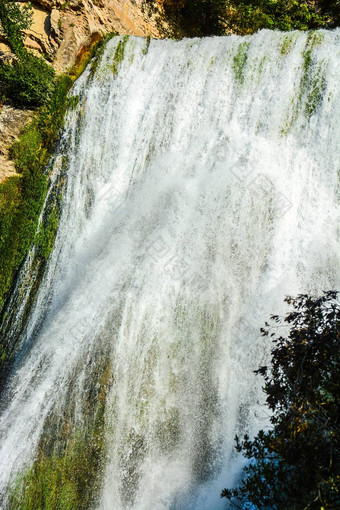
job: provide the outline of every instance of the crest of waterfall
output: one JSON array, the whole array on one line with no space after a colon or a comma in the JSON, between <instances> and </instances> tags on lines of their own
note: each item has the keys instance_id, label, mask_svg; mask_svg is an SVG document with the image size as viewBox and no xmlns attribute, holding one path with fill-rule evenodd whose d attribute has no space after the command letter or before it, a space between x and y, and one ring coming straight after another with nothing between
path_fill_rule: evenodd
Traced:
<instances>
[{"instance_id":1,"label":"crest of waterfall","mask_svg":"<svg viewBox=\"0 0 340 510\"><path fill-rule=\"evenodd\" d=\"M67 184L56 242L17 353L15 365L3 396L0 423L0 488L5 505L8 485L23 468L33 462L41 437L54 431L46 426L51 415L61 418L67 406L74 422L82 424L91 377L96 369L96 361L104 356L113 376L106 407L105 424L108 448L98 508L105 510L221 509L220 489L234 483L244 460L234 453L234 434L255 433L268 424L268 413L263 405L262 381L252 372L267 360L271 345L258 332L271 313L285 313L284 296L300 293L318 293L339 286L339 238L340 30L310 33L262 31L254 36L147 42L137 38L112 38L96 65L90 65L71 91L80 98L77 108L69 112L55 166L67 158Z\"/></svg>"}]
</instances>

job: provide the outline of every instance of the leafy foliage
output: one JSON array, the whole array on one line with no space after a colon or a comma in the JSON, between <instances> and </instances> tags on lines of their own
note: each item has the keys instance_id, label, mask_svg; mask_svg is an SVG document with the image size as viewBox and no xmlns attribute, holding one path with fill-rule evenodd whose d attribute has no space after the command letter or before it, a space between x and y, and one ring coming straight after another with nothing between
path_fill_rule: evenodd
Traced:
<instances>
[{"instance_id":1,"label":"leafy foliage","mask_svg":"<svg viewBox=\"0 0 340 510\"><path fill-rule=\"evenodd\" d=\"M162 16L165 16L169 29L169 35L176 37L196 37L214 35L220 35L231 32L242 35L253 33L260 29L299 30L306 30L339 25L340 21L340 11L339 0L157 0L157 4L161 6ZM151 11L155 10L155 0L144 0L144 4L148 6Z\"/></svg>"},{"instance_id":2,"label":"leafy foliage","mask_svg":"<svg viewBox=\"0 0 340 510\"><path fill-rule=\"evenodd\" d=\"M51 96L55 87L54 79L55 75L54 69L42 59L25 51L20 53L20 56L11 63L0 63L0 82L3 86L2 93L3 98L8 101L17 106L23 106L35 108L47 102Z\"/></svg>"},{"instance_id":3,"label":"leafy foliage","mask_svg":"<svg viewBox=\"0 0 340 510\"><path fill-rule=\"evenodd\" d=\"M23 6L21 6L13 0L0 0L0 27L6 35L9 44L13 52L17 53L23 49L23 31L29 28L32 22L33 13L31 4L29 2Z\"/></svg>"},{"instance_id":4,"label":"leafy foliage","mask_svg":"<svg viewBox=\"0 0 340 510\"><path fill-rule=\"evenodd\" d=\"M240 34L249 34L263 28L272 29L277 29L285 31L290 30L306 30L318 28L325 26L328 17L322 14L316 2L311 2L307 0L260 0L256 1L252 0L229 0L227 3L227 28Z\"/></svg>"},{"instance_id":5,"label":"leafy foliage","mask_svg":"<svg viewBox=\"0 0 340 510\"><path fill-rule=\"evenodd\" d=\"M261 334L268 335L274 338L275 346L272 352L271 369L264 365L256 373L262 375L265 381L264 390L267 396L267 404L273 413L271 420L272 428L267 431L260 431L253 441L245 436L242 442L236 437L237 449L252 461L244 470L245 478L237 489L224 489L221 496L240 503L242 508L254 508L279 510L320 509L334 509L340 507L340 354L340 305L337 292L330 291L316 299L306 295L285 299L294 309L283 319L273 315L272 320L276 325L289 327L288 336L277 336L277 329L267 323Z\"/></svg>"},{"instance_id":6,"label":"leafy foliage","mask_svg":"<svg viewBox=\"0 0 340 510\"><path fill-rule=\"evenodd\" d=\"M20 106L35 108L46 103L51 96L55 87L54 79L55 75L54 69L41 58L27 51L24 46L23 37L23 31L31 26L32 18L32 9L30 3L22 7L12 0L0 0L0 20L2 29L11 48L15 55L11 62L0 61L0 83L1 89L0 100L10 102L16 106Z\"/></svg>"}]
</instances>

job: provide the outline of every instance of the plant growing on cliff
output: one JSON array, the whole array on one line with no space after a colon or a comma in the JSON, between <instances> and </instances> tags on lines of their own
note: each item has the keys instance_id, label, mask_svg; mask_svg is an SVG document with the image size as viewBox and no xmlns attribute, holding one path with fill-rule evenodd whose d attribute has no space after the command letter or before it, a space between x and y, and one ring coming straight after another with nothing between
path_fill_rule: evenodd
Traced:
<instances>
[{"instance_id":1,"label":"plant growing on cliff","mask_svg":"<svg viewBox=\"0 0 340 510\"><path fill-rule=\"evenodd\" d=\"M47 102L53 92L55 85L54 81L55 73L53 68L45 62L45 60L33 54L28 52L24 46L24 38L23 31L29 28L32 22L32 8L30 2L22 7L12 0L0 0L0 21L2 30L11 49L15 55L11 62L0 61L0 84L1 88L0 99L18 106L22 106L35 108Z\"/></svg>"},{"instance_id":2,"label":"plant growing on cliff","mask_svg":"<svg viewBox=\"0 0 340 510\"><path fill-rule=\"evenodd\" d=\"M221 496L227 498L243 508L256 508L263 510L335 509L340 507L340 318L340 305L337 292L330 291L315 299L307 295L301 295L296 298L287 298L286 302L294 308L283 320L277 316L272 317L273 325L266 324L261 334L273 337L275 346L272 352L271 367L263 366L256 373L262 375L265 381L264 391L267 396L267 405L273 413L271 419L272 428L266 431L261 430L252 441L246 435L242 441L236 438L237 450L251 460L244 470L244 479L236 489L223 489ZM285 337L277 334L279 327L286 327L290 330Z\"/></svg>"},{"instance_id":3,"label":"plant growing on cliff","mask_svg":"<svg viewBox=\"0 0 340 510\"><path fill-rule=\"evenodd\" d=\"M14 53L21 51L24 45L23 42L23 31L28 29L31 26L33 14L31 3L29 2L22 6L12 0L0 0L0 27L5 35L9 45Z\"/></svg>"},{"instance_id":4,"label":"plant growing on cliff","mask_svg":"<svg viewBox=\"0 0 340 510\"><path fill-rule=\"evenodd\" d=\"M258 30L263 28L272 29L277 29L285 31L290 30L305 30L314 29L326 26L329 18L329 13L324 12L320 5L323 2L312 2L307 0L227 0L227 28L242 35L253 33Z\"/></svg>"},{"instance_id":5,"label":"plant growing on cliff","mask_svg":"<svg viewBox=\"0 0 340 510\"><path fill-rule=\"evenodd\" d=\"M55 75L54 69L42 59L30 53L23 51L11 64L7 63L0 63L0 82L3 86L2 92L4 99L12 103L17 106L26 106L31 108L35 108L45 103L51 96L55 87L54 79Z\"/></svg>"}]
</instances>

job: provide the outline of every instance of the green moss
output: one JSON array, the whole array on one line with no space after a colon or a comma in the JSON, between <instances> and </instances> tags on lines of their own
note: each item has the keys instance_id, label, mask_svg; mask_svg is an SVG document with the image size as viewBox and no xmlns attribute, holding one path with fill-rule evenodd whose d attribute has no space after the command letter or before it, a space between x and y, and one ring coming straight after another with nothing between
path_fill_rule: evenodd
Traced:
<instances>
[{"instance_id":1,"label":"green moss","mask_svg":"<svg viewBox=\"0 0 340 510\"><path fill-rule=\"evenodd\" d=\"M122 40L120 40L117 46L114 57L112 65L112 71L114 75L118 75L119 66L123 60L124 59L125 49L127 43L129 38L128 36L124 36Z\"/></svg>"},{"instance_id":2,"label":"green moss","mask_svg":"<svg viewBox=\"0 0 340 510\"><path fill-rule=\"evenodd\" d=\"M257 81L259 82L261 79L261 77L265 68L265 65L268 63L269 59L267 55L263 56L260 61L257 69L258 73L257 77L258 79Z\"/></svg>"},{"instance_id":3,"label":"green moss","mask_svg":"<svg viewBox=\"0 0 340 510\"><path fill-rule=\"evenodd\" d=\"M281 47L281 55L284 56L289 55L287 54L291 51L295 44L298 36L295 34L290 34L285 37Z\"/></svg>"},{"instance_id":4,"label":"green moss","mask_svg":"<svg viewBox=\"0 0 340 510\"><path fill-rule=\"evenodd\" d=\"M317 108L321 103L326 89L326 78L322 63L316 64L313 58L312 49L320 45L323 39L323 34L316 32L311 32L308 36L306 46L303 55L304 60L303 65L303 74L300 85L300 100L305 97L305 113L307 117L313 116Z\"/></svg>"},{"instance_id":5,"label":"green moss","mask_svg":"<svg viewBox=\"0 0 340 510\"><path fill-rule=\"evenodd\" d=\"M142 52L144 56L147 55L151 41L151 38L149 34L146 38L146 44L144 48L143 47L143 52Z\"/></svg>"},{"instance_id":6,"label":"green moss","mask_svg":"<svg viewBox=\"0 0 340 510\"><path fill-rule=\"evenodd\" d=\"M209 70L214 66L215 62L215 57L211 57L208 63L207 68Z\"/></svg>"},{"instance_id":7,"label":"green moss","mask_svg":"<svg viewBox=\"0 0 340 510\"><path fill-rule=\"evenodd\" d=\"M82 510L93 507L94 495L100 487L101 460L105 442L103 426L98 421L89 428L80 428L71 434L64 449L60 452L56 452L47 457L41 450L33 465L18 477L11 491L9 508L21 510L43 509L48 510Z\"/></svg>"},{"instance_id":8,"label":"green moss","mask_svg":"<svg viewBox=\"0 0 340 510\"><path fill-rule=\"evenodd\" d=\"M36 242L36 246L39 251L40 256L44 259L47 260L53 248L54 242L56 235L59 222L59 208L54 208L48 217L46 223L41 226L37 235Z\"/></svg>"},{"instance_id":9,"label":"green moss","mask_svg":"<svg viewBox=\"0 0 340 510\"><path fill-rule=\"evenodd\" d=\"M312 116L315 112L323 100L326 88L326 79L325 75L324 70L320 67L313 75L310 80L308 87L306 103L305 107L305 111L308 117Z\"/></svg>"},{"instance_id":10,"label":"green moss","mask_svg":"<svg viewBox=\"0 0 340 510\"><path fill-rule=\"evenodd\" d=\"M90 68L90 72L92 76L95 75L104 52L107 42L118 34L114 33L111 33L106 35L95 45L93 49L89 54L86 60L85 64L85 68L88 62L92 57L91 67Z\"/></svg>"},{"instance_id":11,"label":"green moss","mask_svg":"<svg viewBox=\"0 0 340 510\"><path fill-rule=\"evenodd\" d=\"M296 121L299 113L302 110L308 119L315 113L325 97L326 83L326 76L324 62L316 62L313 56L313 49L322 43L324 35L318 32L310 32L308 35L305 48L303 54L303 58L302 73L298 91L291 100L291 107L280 131L282 136L286 136Z\"/></svg>"},{"instance_id":12,"label":"green moss","mask_svg":"<svg viewBox=\"0 0 340 510\"><path fill-rule=\"evenodd\" d=\"M70 110L75 110L77 107L80 101L80 96L78 95L74 96L72 96L68 97L67 102L67 109Z\"/></svg>"},{"instance_id":13,"label":"green moss","mask_svg":"<svg viewBox=\"0 0 340 510\"><path fill-rule=\"evenodd\" d=\"M311 49L320 46L324 38L324 34L322 32L313 30L315 31L313 31L309 32L307 39L307 47L309 47Z\"/></svg>"},{"instance_id":14,"label":"green moss","mask_svg":"<svg viewBox=\"0 0 340 510\"><path fill-rule=\"evenodd\" d=\"M233 59L233 68L236 78L240 84L243 84L244 80L244 72L246 65L248 57L248 51L250 44L250 43L245 41L245 42L240 43L236 54Z\"/></svg>"}]
</instances>

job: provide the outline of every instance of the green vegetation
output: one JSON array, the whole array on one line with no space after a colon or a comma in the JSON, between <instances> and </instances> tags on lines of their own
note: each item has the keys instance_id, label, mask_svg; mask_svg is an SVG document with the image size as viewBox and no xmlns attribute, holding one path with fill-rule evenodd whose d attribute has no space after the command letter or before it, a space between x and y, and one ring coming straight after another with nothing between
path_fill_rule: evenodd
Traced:
<instances>
[{"instance_id":1,"label":"green vegetation","mask_svg":"<svg viewBox=\"0 0 340 510\"><path fill-rule=\"evenodd\" d=\"M94 57L92 60L90 70L92 76L94 76L97 70L105 49L106 44L107 42L118 34L113 33L109 34L108 34L99 40L96 44L96 49Z\"/></svg>"},{"instance_id":2,"label":"green vegetation","mask_svg":"<svg viewBox=\"0 0 340 510\"><path fill-rule=\"evenodd\" d=\"M226 25L228 29L242 35L254 33L256 31L263 28L272 29L277 29L285 31L290 30L306 30L320 28L326 26L330 15L320 6L326 2L318 1L314 2L306 0L260 0L256 1L252 0L230 0L226 2L227 6ZM334 14L336 12L334 4Z\"/></svg>"},{"instance_id":3,"label":"green vegetation","mask_svg":"<svg viewBox=\"0 0 340 510\"><path fill-rule=\"evenodd\" d=\"M129 38L128 36L124 36L122 40L119 41L116 49L113 61L112 67L112 71L114 75L118 75L118 69L120 64L123 60L124 59L125 47L127 42Z\"/></svg>"},{"instance_id":4,"label":"green vegetation","mask_svg":"<svg viewBox=\"0 0 340 510\"><path fill-rule=\"evenodd\" d=\"M297 39L297 35L295 34L290 34L286 36L283 42L281 49L281 55L284 56L288 55L291 50L293 47Z\"/></svg>"},{"instance_id":5,"label":"green vegetation","mask_svg":"<svg viewBox=\"0 0 340 510\"><path fill-rule=\"evenodd\" d=\"M312 54L312 50L315 46L319 45L323 38L322 34L311 32L309 35L303 57L304 57L303 74L300 86L300 101L305 95L306 97L305 113L309 117L313 114L323 99L326 86L326 82L325 71L319 63L318 68L312 70L315 65Z\"/></svg>"},{"instance_id":6,"label":"green vegetation","mask_svg":"<svg viewBox=\"0 0 340 510\"><path fill-rule=\"evenodd\" d=\"M11 63L0 62L0 82L2 87L1 94L1 100L20 107L24 106L26 107L35 108L47 102L53 92L54 87L55 73L53 68L42 59L25 51Z\"/></svg>"},{"instance_id":7,"label":"green vegetation","mask_svg":"<svg viewBox=\"0 0 340 510\"><path fill-rule=\"evenodd\" d=\"M48 162L65 115L68 105L67 94L73 82L69 76L64 76L59 79L57 87L49 103L41 109L40 114L24 131L17 142L12 146L12 156L17 171L22 177L11 177L0 186L0 307L5 294L11 285L14 274L24 259L35 239L39 216L45 199L47 188L47 176L44 169Z\"/></svg>"},{"instance_id":8,"label":"green vegetation","mask_svg":"<svg viewBox=\"0 0 340 510\"><path fill-rule=\"evenodd\" d=\"M235 73L235 75L238 81L242 84L244 81L244 70L247 62L248 56L248 54L247 54L250 44L249 42L243 42L238 46L238 50L236 54L233 59L233 69Z\"/></svg>"},{"instance_id":9,"label":"green vegetation","mask_svg":"<svg viewBox=\"0 0 340 510\"><path fill-rule=\"evenodd\" d=\"M306 46L303 53L303 70L298 90L295 92L290 101L290 106L281 129L281 135L286 136L298 118L299 112L303 112L307 118L311 117L315 112L324 99L326 87L326 70L324 62L316 62L313 53L313 49L321 43L324 37L322 33L313 31L308 34ZM294 38L288 35L282 44L281 53L284 57L289 51L294 43Z\"/></svg>"},{"instance_id":10,"label":"green vegetation","mask_svg":"<svg viewBox=\"0 0 340 510\"><path fill-rule=\"evenodd\" d=\"M1 88L0 101L8 102L17 106L21 106L35 108L44 104L50 99L54 89L55 72L51 65L47 64L45 60L30 53L25 49L23 39L23 30L29 28L32 20L32 9L29 3L22 8L12 0L0 0L0 20L2 29L4 32L9 45L14 55L11 62L0 61L0 84Z\"/></svg>"},{"instance_id":11,"label":"green vegetation","mask_svg":"<svg viewBox=\"0 0 340 510\"><path fill-rule=\"evenodd\" d=\"M111 379L111 364L100 357L100 362L96 363L96 373L92 375L92 386L97 388L97 392L93 390L87 403L88 407L88 415L81 426L71 426L72 418L63 422L61 431L57 432L57 440L53 439L52 446L47 442L40 445L39 452L32 466L19 475L11 489L9 505L10 509L25 510L39 509L50 510L83 510L97 507L96 500L101 484L106 450L104 426L105 422L105 409L107 393ZM58 417L52 416L54 424L58 421ZM49 435L49 430L44 431Z\"/></svg>"},{"instance_id":12,"label":"green vegetation","mask_svg":"<svg viewBox=\"0 0 340 510\"><path fill-rule=\"evenodd\" d=\"M142 52L144 56L147 55L151 41L151 37L149 36L147 36L146 39L146 44L144 49L143 47L143 52Z\"/></svg>"},{"instance_id":13,"label":"green vegetation","mask_svg":"<svg viewBox=\"0 0 340 510\"><path fill-rule=\"evenodd\" d=\"M260 29L299 30L306 30L339 25L340 21L340 10L338 0L194 0L162 0L160 18L165 16L169 29L167 35L177 38L186 36L193 37L213 35L220 35L231 32L242 35L253 33ZM144 0L144 5L151 11L157 11L154 0Z\"/></svg>"},{"instance_id":14,"label":"green vegetation","mask_svg":"<svg viewBox=\"0 0 340 510\"><path fill-rule=\"evenodd\" d=\"M261 510L296 510L309 509L322 510L340 508L340 438L339 427L340 405L340 305L337 292L329 291L320 298L315 299L305 295L285 299L294 309L283 319L273 315L271 327L268 323L262 331L263 336L272 336L275 344L272 354L271 367L261 367L256 373L262 375L265 381L264 391L267 396L267 404L272 413L271 421L272 429L261 431L252 441L246 435L242 442L236 437L237 449L252 461L244 469L244 479L237 489L224 489L221 496L227 498L244 509L257 508ZM288 336L279 336L278 332L282 326L289 328Z\"/></svg>"},{"instance_id":15,"label":"green vegetation","mask_svg":"<svg viewBox=\"0 0 340 510\"><path fill-rule=\"evenodd\" d=\"M27 3L22 7L12 0L0 0L0 26L5 34L10 47L14 53L22 51L23 45L23 31L29 28L32 22L33 14L31 4Z\"/></svg>"}]
</instances>

